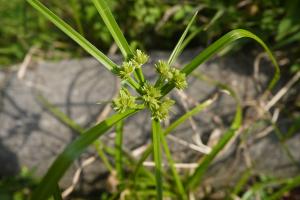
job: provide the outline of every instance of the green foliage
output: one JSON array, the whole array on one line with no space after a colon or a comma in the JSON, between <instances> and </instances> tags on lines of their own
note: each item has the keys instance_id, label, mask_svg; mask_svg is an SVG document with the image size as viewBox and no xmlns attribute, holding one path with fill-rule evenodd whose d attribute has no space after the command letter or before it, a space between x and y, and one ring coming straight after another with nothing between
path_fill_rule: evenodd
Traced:
<instances>
[{"instance_id":1,"label":"green foliage","mask_svg":"<svg viewBox=\"0 0 300 200\"><path fill-rule=\"evenodd\" d=\"M116 146L112 153L115 157L117 176L120 180L122 185L118 189L118 193L112 194L112 198L116 198L125 191L129 191L128 198L141 199L148 199L153 197L156 199L162 199L167 196L176 198L178 195L182 199L187 199L186 192L193 191L201 182L202 178L212 161L231 139L239 128L242 121L242 113L241 104L238 97L232 89L226 85L215 81L208 81L215 85L220 89L227 90L236 102L236 111L235 116L230 127L225 133L209 154L204 157L202 162L198 166L193 174L187 177L184 188L180 177L176 171L172 158L164 137L190 116L193 115L212 103L211 101L204 102L191 111L181 117L164 130L160 122L168 117L170 108L175 102L168 97L164 97L174 88L183 89L187 86L186 78L197 68L204 62L227 46L233 42L242 38L251 38L260 44L266 51L274 65L275 69L275 73L269 85L268 90L272 89L279 77L279 69L277 63L269 49L261 39L249 31L239 29L231 31L219 39L202 52L180 70L170 66L184 47L189 37L186 38L186 33L190 28L191 22L174 49L168 62L160 61L156 64L157 72L157 82L153 84L145 80L142 69L142 65L148 61L148 56L140 50L133 53L118 26L105 0L92 0L124 57L123 65L119 66L113 62L99 50L84 38L80 33L76 31L44 5L37 0L27 0L31 5L57 26L60 30L64 32L90 54L93 56L109 70L120 77L124 83L119 93L119 96L112 101L112 105L118 113L112 115L96 125L84 131L54 108L50 108L57 113L63 121L69 124L81 133L79 137L69 144L53 163L35 191L32 196L32 200L46 199L52 196L57 199L60 199L59 190L57 184L74 160L78 158L91 144L96 144L97 139L115 125L117 134L116 142ZM141 169L141 162L137 162L128 155L123 161L122 136L123 125L122 121L139 111L144 109L150 110L152 117L152 149L155 165L155 178L148 169L133 171L134 179L124 174L122 170L125 166L124 161ZM170 181L166 181L168 175L164 173L162 151L162 145L174 177ZM131 87L137 96L132 96L127 86ZM172 181L176 182L176 190L172 186ZM148 155L145 155L141 158L146 159ZM195 14L191 21L194 21ZM78 31L84 32L84 29ZM99 154L102 159L104 157Z\"/></svg>"},{"instance_id":2,"label":"green foliage","mask_svg":"<svg viewBox=\"0 0 300 200\"><path fill-rule=\"evenodd\" d=\"M33 176L34 172L30 171L26 168L24 166L21 170L20 174L6 178L1 178L0 181L0 199L3 200L23 200L28 199L31 195L33 189L37 186L38 182Z\"/></svg>"},{"instance_id":3,"label":"green foliage","mask_svg":"<svg viewBox=\"0 0 300 200\"><path fill-rule=\"evenodd\" d=\"M245 2L237 1L220 1L208 0L186 1L141 0L137 1L120 0L110 0L108 4L127 39L140 48L172 48L176 43L177 35L183 31L189 22L187 16L193 15L197 8L201 11L190 28L191 32L195 32L200 28L205 29L201 36L193 40L193 45L206 45L210 41L232 29L243 28L258 33L262 39L272 44L272 48L289 52L285 55L295 64L299 64L300 62L297 56L300 52L300 44L299 1L295 0L286 1L282 0L272 1L250 1ZM63 34L57 31L53 25L43 18L39 17L23 0L8 1L0 0L0 14L1 24L0 35L2 39L0 43L0 62L2 66L20 61L32 46L36 46L46 52L51 51L52 58L61 55L53 52L66 51L71 48L77 51L72 52L73 56L84 55L80 49L75 47L74 43ZM125 41L123 37L119 42L115 35L121 32L113 23L111 28L116 28L113 32L104 26L113 17L104 17L109 15L104 15L103 21L99 19L97 9L101 15L101 9L103 5L96 0L91 1L85 0L57 0L45 1L51 9L65 20L76 30L98 48L104 51L109 50L114 38L118 46ZM125 46L121 51L125 55L129 49Z\"/></svg>"}]
</instances>

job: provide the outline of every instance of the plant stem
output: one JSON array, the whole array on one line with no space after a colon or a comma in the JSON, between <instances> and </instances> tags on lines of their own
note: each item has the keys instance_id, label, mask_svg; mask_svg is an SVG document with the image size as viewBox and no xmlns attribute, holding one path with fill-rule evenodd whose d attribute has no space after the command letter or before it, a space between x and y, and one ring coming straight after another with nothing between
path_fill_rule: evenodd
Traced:
<instances>
[{"instance_id":1,"label":"plant stem","mask_svg":"<svg viewBox=\"0 0 300 200\"><path fill-rule=\"evenodd\" d=\"M162 146L163 144L164 151L166 154L167 159L173 175L175 180L176 185L178 189L178 191L181 197L181 199L186 200L187 200L187 196L185 192L184 188L179 175L176 170L174 162L172 158L172 156L168 147L168 145L165 138L164 134L160 134L161 138Z\"/></svg>"},{"instance_id":2,"label":"plant stem","mask_svg":"<svg viewBox=\"0 0 300 200\"><path fill-rule=\"evenodd\" d=\"M152 125L153 149L153 153L155 165L155 170L156 184L157 196L157 200L162 200L163 196L162 171L162 162L161 153L160 140L161 136L160 135L162 134L161 129L160 122L157 120L152 119Z\"/></svg>"},{"instance_id":3,"label":"plant stem","mask_svg":"<svg viewBox=\"0 0 300 200\"><path fill-rule=\"evenodd\" d=\"M124 121L122 120L116 124L116 129L115 127L116 132L115 143L115 167L117 172L117 176L122 186L123 176L123 167L122 156L122 152L123 134L123 129Z\"/></svg>"}]
</instances>

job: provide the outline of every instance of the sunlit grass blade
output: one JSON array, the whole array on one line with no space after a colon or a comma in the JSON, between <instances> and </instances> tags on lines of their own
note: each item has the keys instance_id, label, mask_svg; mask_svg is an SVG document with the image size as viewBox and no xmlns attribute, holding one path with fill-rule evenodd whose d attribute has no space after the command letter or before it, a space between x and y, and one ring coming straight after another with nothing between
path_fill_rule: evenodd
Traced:
<instances>
[{"instance_id":1,"label":"sunlit grass blade","mask_svg":"<svg viewBox=\"0 0 300 200\"><path fill-rule=\"evenodd\" d=\"M179 195L180 195L180 199L185 200L187 200L187 194L186 194L181 180L179 174L178 174L176 169L175 166L173 159L164 135L162 133L161 136L161 142L169 164L171 170L177 187Z\"/></svg>"},{"instance_id":2,"label":"sunlit grass blade","mask_svg":"<svg viewBox=\"0 0 300 200\"><path fill-rule=\"evenodd\" d=\"M33 200L47 199L54 192L56 185L72 163L83 151L99 137L107 131L114 125L119 121L137 112L137 110L130 110L120 114L115 114L93 127L87 130L74 141L66 147L64 151L58 156L51 166L39 185L36 189L33 194L32 199Z\"/></svg>"},{"instance_id":3,"label":"sunlit grass blade","mask_svg":"<svg viewBox=\"0 0 300 200\"><path fill-rule=\"evenodd\" d=\"M167 135L176 128L183 123L188 119L193 116L197 114L202 111L208 107L216 100L217 96L214 96L214 97L207 100L202 103L200 103L192 109L180 117L175 121L168 126L165 130L164 133L164 135Z\"/></svg>"},{"instance_id":4,"label":"sunlit grass blade","mask_svg":"<svg viewBox=\"0 0 300 200\"><path fill-rule=\"evenodd\" d=\"M116 43L120 49L122 54L126 60L127 59L129 58L133 55L129 45L120 28L110 10L105 0L92 0L94 4L102 18L109 31L113 37ZM141 68L139 68L135 70L135 74L138 79L141 83L145 81L143 73Z\"/></svg>"},{"instance_id":5,"label":"sunlit grass blade","mask_svg":"<svg viewBox=\"0 0 300 200\"><path fill-rule=\"evenodd\" d=\"M118 179L121 183L122 185L123 177L124 177L123 172L122 151L123 152L122 148L123 140L123 126L124 124L123 119L116 124L116 129L115 127L116 132L115 143L115 167L117 174Z\"/></svg>"},{"instance_id":6,"label":"sunlit grass blade","mask_svg":"<svg viewBox=\"0 0 300 200\"><path fill-rule=\"evenodd\" d=\"M240 101L238 97L234 91L229 87L226 85L216 81L207 79L207 81L209 81L219 87L220 89L225 90L235 99L236 103L236 112L232 123L230 127L224 134L220 139L220 140L213 148L211 152L207 155L206 154L197 168L196 168L194 173L189 177L186 183L186 188L190 190L196 188L201 181L210 164L213 160L218 154L221 151L234 135L239 128L240 128L242 120L242 110Z\"/></svg>"},{"instance_id":7,"label":"sunlit grass blade","mask_svg":"<svg viewBox=\"0 0 300 200\"><path fill-rule=\"evenodd\" d=\"M201 32L203 31L203 27L199 27L201 28L198 28L188 35L184 41L183 41L178 50L178 55L182 52L191 41L193 39Z\"/></svg>"},{"instance_id":8,"label":"sunlit grass blade","mask_svg":"<svg viewBox=\"0 0 300 200\"><path fill-rule=\"evenodd\" d=\"M170 133L181 124L187 120L190 117L202 111L213 103L216 99L217 98L213 98L205 101L204 102L199 104L176 120L167 127L163 133L165 136L169 134ZM142 155L137 164L135 170L133 174L134 174L135 180L138 173L140 168L141 168L143 163L148 157L151 153L154 145L150 144Z\"/></svg>"},{"instance_id":9,"label":"sunlit grass blade","mask_svg":"<svg viewBox=\"0 0 300 200\"><path fill-rule=\"evenodd\" d=\"M77 32L69 25L56 15L40 2L37 0L27 0L32 6L40 12L49 20L53 23L62 31L66 34L76 42L84 49L106 67L108 70L113 71L113 69L117 68L117 65L106 56L93 45Z\"/></svg>"},{"instance_id":10,"label":"sunlit grass blade","mask_svg":"<svg viewBox=\"0 0 300 200\"><path fill-rule=\"evenodd\" d=\"M198 11L196 12L195 13L192 18L189 22L185 30L179 40L172 52L168 60L168 64L170 65L174 64L173 63L177 58L180 53L181 46L191 26L195 20L198 13Z\"/></svg>"},{"instance_id":11,"label":"sunlit grass blade","mask_svg":"<svg viewBox=\"0 0 300 200\"><path fill-rule=\"evenodd\" d=\"M120 49L123 56L126 58L130 57L132 54L130 47L127 42L121 30L111 12L105 0L92 0L95 6L102 18L105 24L109 30L117 45Z\"/></svg>"},{"instance_id":12,"label":"sunlit grass blade","mask_svg":"<svg viewBox=\"0 0 300 200\"><path fill-rule=\"evenodd\" d=\"M156 120L152 120L152 127L153 153L155 165L155 169L156 185L157 196L156 199L158 200L162 200L163 198L163 187L162 168L162 161L161 148L161 144L160 139L161 141L161 136L159 135L163 134L161 131L161 127L160 122Z\"/></svg>"},{"instance_id":13,"label":"sunlit grass blade","mask_svg":"<svg viewBox=\"0 0 300 200\"><path fill-rule=\"evenodd\" d=\"M224 13L224 11L223 10L219 10L214 16L210 22L206 26L202 27L200 27L195 30L187 36L181 44L178 50L176 51L178 51L178 55L182 52L191 41L193 39L201 32L204 30L208 30Z\"/></svg>"},{"instance_id":14,"label":"sunlit grass blade","mask_svg":"<svg viewBox=\"0 0 300 200\"><path fill-rule=\"evenodd\" d=\"M126 59L130 58L133 54L129 45L121 30L111 12L110 9L105 1L106 0L92 0L95 6L102 18L104 22L111 34L125 59ZM140 68L139 68L135 70L135 72L136 76L140 82L144 82L144 77L142 72Z\"/></svg>"},{"instance_id":15,"label":"sunlit grass blade","mask_svg":"<svg viewBox=\"0 0 300 200\"><path fill-rule=\"evenodd\" d=\"M241 29L238 29L231 31L223 36L208 47L197 56L188 64L180 71L184 73L188 76L191 73L203 63L213 56L214 55L215 55L228 45L242 38L250 38L254 40L260 44L264 49L265 50L274 66L275 70L273 77L268 86L268 90L272 89L278 80L280 76L280 70L278 65L272 53L265 43L257 36L254 34L246 30ZM166 84L162 89L162 94L164 95L171 91L174 87L174 85L170 84Z\"/></svg>"}]
</instances>

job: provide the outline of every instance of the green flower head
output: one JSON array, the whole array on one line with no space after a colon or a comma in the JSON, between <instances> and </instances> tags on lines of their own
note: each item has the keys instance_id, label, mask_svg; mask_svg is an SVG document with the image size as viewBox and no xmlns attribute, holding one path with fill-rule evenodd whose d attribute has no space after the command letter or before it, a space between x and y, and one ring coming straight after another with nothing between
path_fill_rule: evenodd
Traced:
<instances>
[{"instance_id":1,"label":"green flower head","mask_svg":"<svg viewBox=\"0 0 300 200\"><path fill-rule=\"evenodd\" d=\"M177 69L176 68L172 68L172 75L173 73L172 81L175 85L176 88L182 90L180 89L185 89L187 86L186 78L185 74L181 72Z\"/></svg>"},{"instance_id":2,"label":"green flower head","mask_svg":"<svg viewBox=\"0 0 300 200\"><path fill-rule=\"evenodd\" d=\"M157 98L161 97L161 95L160 90L149 83L147 82L145 82L142 88L143 93L149 96L151 96L155 98Z\"/></svg>"},{"instance_id":3,"label":"green flower head","mask_svg":"<svg viewBox=\"0 0 300 200\"><path fill-rule=\"evenodd\" d=\"M135 67L138 68L139 68L147 62L148 62L149 56L145 54L145 53L138 49L137 49L135 55L134 53L134 57L131 60Z\"/></svg>"},{"instance_id":4,"label":"green flower head","mask_svg":"<svg viewBox=\"0 0 300 200\"><path fill-rule=\"evenodd\" d=\"M129 61L130 62L123 62L122 66L119 69L117 73L119 77L123 80L127 80L131 75L133 72L135 68L133 62Z\"/></svg>"},{"instance_id":5,"label":"green flower head","mask_svg":"<svg viewBox=\"0 0 300 200\"><path fill-rule=\"evenodd\" d=\"M155 64L156 71L160 74L163 79L167 81L172 79L173 75L169 66L167 62L160 60L159 60L157 64Z\"/></svg>"},{"instance_id":6,"label":"green flower head","mask_svg":"<svg viewBox=\"0 0 300 200\"><path fill-rule=\"evenodd\" d=\"M117 98L113 99L112 104L115 111L122 113L129 109L135 109L139 106L134 102L136 101L136 97L132 96L131 95L129 91L125 88L121 88L120 93L119 91L119 96Z\"/></svg>"},{"instance_id":7,"label":"green flower head","mask_svg":"<svg viewBox=\"0 0 300 200\"><path fill-rule=\"evenodd\" d=\"M170 108L174 105L175 101L174 101L169 98L164 98L166 99L163 99L158 108L152 111L152 118L156 119L160 121L164 120L169 117L169 112Z\"/></svg>"},{"instance_id":8,"label":"green flower head","mask_svg":"<svg viewBox=\"0 0 300 200\"><path fill-rule=\"evenodd\" d=\"M147 82L143 84L142 90L144 94L143 96L142 94L142 99L148 108L151 110L157 109L159 106L159 99L161 96L160 90L153 86Z\"/></svg>"}]
</instances>

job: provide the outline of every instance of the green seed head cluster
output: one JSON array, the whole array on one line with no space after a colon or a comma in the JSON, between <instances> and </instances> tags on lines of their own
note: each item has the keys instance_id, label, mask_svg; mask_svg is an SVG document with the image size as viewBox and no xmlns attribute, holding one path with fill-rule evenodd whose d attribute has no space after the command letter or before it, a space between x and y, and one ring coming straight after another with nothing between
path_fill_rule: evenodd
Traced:
<instances>
[{"instance_id":1,"label":"green seed head cluster","mask_svg":"<svg viewBox=\"0 0 300 200\"><path fill-rule=\"evenodd\" d=\"M186 78L185 74L180 72L178 69L174 68L172 68L171 71L172 73L172 77L171 82L173 82L174 83L176 88L181 90L186 88L187 86Z\"/></svg>"},{"instance_id":2,"label":"green seed head cluster","mask_svg":"<svg viewBox=\"0 0 300 200\"><path fill-rule=\"evenodd\" d=\"M169 66L167 62L160 60L159 60L157 64L155 66L156 70L164 80L165 81L171 80L173 76Z\"/></svg>"},{"instance_id":3,"label":"green seed head cluster","mask_svg":"<svg viewBox=\"0 0 300 200\"><path fill-rule=\"evenodd\" d=\"M133 58L131 59L133 63L136 68L140 68L143 65L148 62L149 56L145 54L145 53L138 49L137 49L135 54Z\"/></svg>"},{"instance_id":4,"label":"green seed head cluster","mask_svg":"<svg viewBox=\"0 0 300 200\"><path fill-rule=\"evenodd\" d=\"M156 70L160 75L161 79L165 82L169 82L168 81L174 84L177 89L183 89L187 87L186 77L184 73L180 72L178 69L170 67L167 62L159 60L157 64L155 65L156 69Z\"/></svg>"},{"instance_id":5,"label":"green seed head cluster","mask_svg":"<svg viewBox=\"0 0 300 200\"><path fill-rule=\"evenodd\" d=\"M119 96L113 100L113 106L116 111L122 113L129 109L137 109L145 107L149 109L152 114L152 118L161 121L166 119L169 115L169 111L172 106L176 102L171 99L167 97L162 97L161 90L162 84L168 83L172 83L175 87L179 89L183 89L187 87L186 77L184 73L180 72L178 69L170 67L168 63L164 61L160 60L155 65L156 70L159 75L158 81L155 85L151 85L150 83L146 81L140 84L139 92L140 96L136 97L132 96L128 90L123 87L120 91ZM131 60L122 64L118 71L118 74L122 80L128 80L136 68L139 68L147 62L149 58L146 54L139 50L137 50L135 54Z\"/></svg>"},{"instance_id":6,"label":"green seed head cluster","mask_svg":"<svg viewBox=\"0 0 300 200\"><path fill-rule=\"evenodd\" d=\"M172 100L168 98L162 98L162 96L159 89L150 84L146 82L142 88L142 90L144 94L142 95L142 99L144 103L152 113L152 118L156 119L160 121L164 120L165 119L169 116L169 111L171 107L175 102Z\"/></svg>"},{"instance_id":7,"label":"green seed head cluster","mask_svg":"<svg viewBox=\"0 0 300 200\"><path fill-rule=\"evenodd\" d=\"M149 56L144 53L140 50L136 50L136 52L133 57L133 58L126 62L123 62L122 66L118 69L116 70L116 74L123 80L128 80L134 71L135 69L139 68L147 62L149 58Z\"/></svg>"},{"instance_id":8,"label":"green seed head cluster","mask_svg":"<svg viewBox=\"0 0 300 200\"><path fill-rule=\"evenodd\" d=\"M119 96L112 101L113 107L116 111L122 113L129 109L134 109L138 108L138 105L136 103L136 97L132 96L129 91L125 88L121 88L121 90L119 92Z\"/></svg>"},{"instance_id":9,"label":"green seed head cluster","mask_svg":"<svg viewBox=\"0 0 300 200\"><path fill-rule=\"evenodd\" d=\"M123 63L118 73L118 74L122 80L128 80L131 75L133 72L135 68L132 62L130 61L128 62L123 62Z\"/></svg>"}]
</instances>

